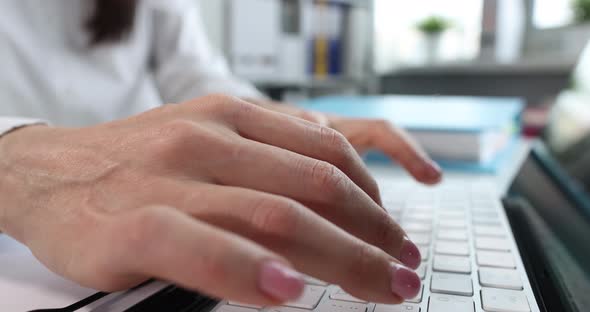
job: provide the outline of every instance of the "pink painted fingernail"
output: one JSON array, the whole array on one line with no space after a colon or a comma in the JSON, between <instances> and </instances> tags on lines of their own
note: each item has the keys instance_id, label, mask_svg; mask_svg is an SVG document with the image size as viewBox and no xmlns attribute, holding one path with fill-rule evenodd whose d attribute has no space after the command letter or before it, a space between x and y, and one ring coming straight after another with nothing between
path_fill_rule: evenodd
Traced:
<instances>
[{"instance_id":1,"label":"pink painted fingernail","mask_svg":"<svg viewBox=\"0 0 590 312\"><path fill-rule=\"evenodd\" d=\"M392 292L405 299L411 299L416 297L420 291L421 283L419 276L415 272L408 268L400 264L396 263L392 263L392 275L391 288Z\"/></svg>"},{"instance_id":2,"label":"pink painted fingernail","mask_svg":"<svg viewBox=\"0 0 590 312\"><path fill-rule=\"evenodd\" d=\"M262 291L273 298L282 302L299 299L304 289L305 284L302 275L289 267L277 261L267 261L263 263L260 274L259 286Z\"/></svg>"},{"instance_id":3,"label":"pink painted fingernail","mask_svg":"<svg viewBox=\"0 0 590 312\"><path fill-rule=\"evenodd\" d=\"M417 269L421 262L421 255L419 250L417 246L410 240L406 236L404 238L400 252L400 256L399 260L405 265L413 269Z\"/></svg>"}]
</instances>

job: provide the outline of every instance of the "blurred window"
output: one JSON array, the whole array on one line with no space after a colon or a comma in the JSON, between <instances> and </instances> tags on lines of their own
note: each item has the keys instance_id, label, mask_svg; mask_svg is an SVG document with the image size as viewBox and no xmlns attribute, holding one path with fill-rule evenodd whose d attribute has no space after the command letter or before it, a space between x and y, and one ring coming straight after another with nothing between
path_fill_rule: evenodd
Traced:
<instances>
[{"instance_id":1,"label":"blurred window","mask_svg":"<svg viewBox=\"0 0 590 312\"><path fill-rule=\"evenodd\" d=\"M547 28L553 28L565 26L571 24L574 20L574 13L572 7L572 1L568 0L534 0L533 17L533 23L536 28L546 29Z\"/></svg>"},{"instance_id":2,"label":"blurred window","mask_svg":"<svg viewBox=\"0 0 590 312\"><path fill-rule=\"evenodd\" d=\"M431 16L439 16L449 20L452 24L451 29L445 32L441 39L438 61L454 61L472 59L478 55L480 44L482 10L483 0L414 0L410 1L404 0L375 0L376 56L376 66L378 72L385 72L399 66L424 63L427 45L423 35L417 28L417 24Z\"/></svg>"}]
</instances>

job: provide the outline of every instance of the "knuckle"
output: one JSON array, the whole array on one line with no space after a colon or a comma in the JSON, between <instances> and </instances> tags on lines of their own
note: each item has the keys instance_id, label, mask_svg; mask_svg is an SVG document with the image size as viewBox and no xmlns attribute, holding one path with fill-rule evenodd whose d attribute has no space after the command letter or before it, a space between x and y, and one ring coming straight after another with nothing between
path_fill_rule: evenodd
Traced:
<instances>
[{"instance_id":1,"label":"knuckle","mask_svg":"<svg viewBox=\"0 0 590 312\"><path fill-rule=\"evenodd\" d=\"M236 103L241 101L235 97L222 94L211 94L201 97L183 104L189 107L190 109L198 111L206 116L215 117L220 117L228 113Z\"/></svg>"},{"instance_id":2,"label":"knuckle","mask_svg":"<svg viewBox=\"0 0 590 312\"><path fill-rule=\"evenodd\" d=\"M174 163L178 159L179 155L185 154L187 149L192 146L197 142L203 139L198 126L191 121L183 120L174 120L163 124L155 139L148 141L149 152L156 161L166 163L170 162Z\"/></svg>"},{"instance_id":3,"label":"knuckle","mask_svg":"<svg viewBox=\"0 0 590 312\"><path fill-rule=\"evenodd\" d=\"M188 102L184 103L185 105L194 106L199 109L210 110L216 110L225 107L228 102L231 102L236 100L234 97L222 94L218 94L214 93L192 100Z\"/></svg>"},{"instance_id":4,"label":"knuckle","mask_svg":"<svg viewBox=\"0 0 590 312\"><path fill-rule=\"evenodd\" d=\"M231 96L220 94L212 94L203 98L203 102L200 106L201 109L223 119L233 122L248 115L258 107L255 104L249 103L238 98Z\"/></svg>"},{"instance_id":5,"label":"knuckle","mask_svg":"<svg viewBox=\"0 0 590 312\"><path fill-rule=\"evenodd\" d=\"M228 111L228 116L231 121L236 122L240 120L244 120L253 114L259 107L254 104L239 100L234 99L231 106Z\"/></svg>"},{"instance_id":6,"label":"knuckle","mask_svg":"<svg viewBox=\"0 0 590 312\"><path fill-rule=\"evenodd\" d=\"M329 198L340 195L344 186L346 182L347 177L336 167L329 163L322 161L317 160L311 167L310 172L312 183L323 193Z\"/></svg>"},{"instance_id":7,"label":"knuckle","mask_svg":"<svg viewBox=\"0 0 590 312\"><path fill-rule=\"evenodd\" d=\"M380 201L381 199L380 190L379 186L377 182L374 178L370 176L366 185L365 190L374 200L379 201L378 203L381 204Z\"/></svg>"},{"instance_id":8,"label":"knuckle","mask_svg":"<svg viewBox=\"0 0 590 312\"><path fill-rule=\"evenodd\" d=\"M198 278L198 279L212 282L217 281L226 281L231 279L231 269L225 265L226 263L223 259L227 253L226 250L227 246L220 241L210 248L208 253L203 253L191 260L195 266L191 269L187 270L187 273Z\"/></svg>"},{"instance_id":9,"label":"knuckle","mask_svg":"<svg viewBox=\"0 0 590 312\"><path fill-rule=\"evenodd\" d=\"M134 254L143 254L145 250L146 246L150 246L149 242L152 242L156 238L162 235L166 228L165 225L165 219L159 209L151 208L146 208L141 211L128 220L125 225L125 229L126 235L122 235L123 243L123 247Z\"/></svg>"},{"instance_id":10,"label":"knuckle","mask_svg":"<svg viewBox=\"0 0 590 312\"><path fill-rule=\"evenodd\" d=\"M332 162L337 166L346 166L354 161L354 155L355 151L349 142L344 135L337 131L333 129L326 127L320 127L320 133L321 141L323 146L327 146L331 152L331 156Z\"/></svg>"},{"instance_id":11,"label":"knuckle","mask_svg":"<svg viewBox=\"0 0 590 312\"><path fill-rule=\"evenodd\" d=\"M298 208L299 204L289 199L267 198L261 200L254 205L251 216L251 224L253 224L255 228L261 229L274 236L283 236L290 235L297 232L300 216L299 210Z\"/></svg>"},{"instance_id":12,"label":"knuckle","mask_svg":"<svg viewBox=\"0 0 590 312\"><path fill-rule=\"evenodd\" d=\"M187 120L179 120L181 119L168 122L162 126L162 131L161 129L160 135L164 142L168 143L173 146L181 145L181 146L191 141L195 138L197 131L196 125L192 122Z\"/></svg>"},{"instance_id":13,"label":"knuckle","mask_svg":"<svg viewBox=\"0 0 590 312\"><path fill-rule=\"evenodd\" d=\"M345 137L339 132L335 130L328 127L322 126L320 128L320 134L322 142L330 146L333 146L341 148L347 144L347 141Z\"/></svg>"},{"instance_id":14,"label":"knuckle","mask_svg":"<svg viewBox=\"0 0 590 312\"><path fill-rule=\"evenodd\" d=\"M163 127L163 131L167 134L168 137L185 139L186 137L190 137L194 134L195 126L191 121L178 119L166 123Z\"/></svg>"},{"instance_id":15,"label":"knuckle","mask_svg":"<svg viewBox=\"0 0 590 312\"><path fill-rule=\"evenodd\" d=\"M298 117L307 121L318 124L323 124L324 120L323 121L322 116L317 113L305 110L303 110L299 112Z\"/></svg>"},{"instance_id":16,"label":"knuckle","mask_svg":"<svg viewBox=\"0 0 590 312\"><path fill-rule=\"evenodd\" d=\"M378 248L360 241L353 249L351 253L352 257L346 270L352 283L356 285L362 285L367 278L371 278L375 269L380 267L380 260Z\"/></svg>"},{"instance_id":17,"label":"knuckle","mask_svg":"<svg viewBox=\"0 0 590 312\"><path fill-rule=\"evenodd\" d=\"M378 119L374 121L375 126L379 129L384 130L389 130L393 128L394 128L392 123L389 121L385 119Z\"/></svg>"},{"instance_id":18,"label":"knuckle","mask_svg":"<svg viewBox=\"0 0 590 312\"><path fill-rule=\"evenodd\" d=\"M384 216L377 219L376 224L374 224L375 234L375 244L382 247L386 251L399 246L402 238L403 237L403 233L401 229L390 216Z\"/></svg>"}]
</instances>

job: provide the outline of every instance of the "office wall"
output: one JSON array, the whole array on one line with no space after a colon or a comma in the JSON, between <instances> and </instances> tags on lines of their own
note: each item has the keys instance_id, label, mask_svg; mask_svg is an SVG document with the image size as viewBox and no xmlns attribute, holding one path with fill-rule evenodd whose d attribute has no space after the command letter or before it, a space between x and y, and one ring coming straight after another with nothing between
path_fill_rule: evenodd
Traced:
<instances>
[{"instance_id":1,"label":"office wall","mask_svg":"<svg viewBox=\"0 0 590 312\"><path fill-rule=\"evenodd\" d=\"M582 25L572 25L563 27L547 29L536 29L533 24L533 14L534 0L524 0L527 8L527 32L524 45L524 55L527 57L542 59L549 61L557 61L567 63L572 63L577 60L590 39L590 25L586 24Z\"/></svg>"},{"instance_id":2,"label":"office wall","mask_svg":"<svg viewBox=\"0 0 590 312\"><path fill-rule=\"evenodd\" d=\"M224 52L224 46L225 34L228 21L225 19L224 8L226 4L225 0L193 0L200 4L203 22L213 47L219 51Z\"/></svg>"}]
</instances>

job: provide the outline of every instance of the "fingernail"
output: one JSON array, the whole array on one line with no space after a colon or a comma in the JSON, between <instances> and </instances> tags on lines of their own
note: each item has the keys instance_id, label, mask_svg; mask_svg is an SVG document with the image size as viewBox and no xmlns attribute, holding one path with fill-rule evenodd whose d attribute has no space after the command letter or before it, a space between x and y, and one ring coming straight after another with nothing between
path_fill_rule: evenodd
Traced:
<instances>
[{"instance_id":1,"label":"fingernail","mask_svg":"<svg viewBox=\"0 0 590 312\"><path fill-rule=\"evenodd\" d=\"M433 161L429 160L426 163L426 173L429 178L435 180L433 179L438 179L440 178L442 174L442 170L438 164Z\"/></svg>"},{"instance_id":2,"label":"fingernail","mask_svg":"<svg viewBox=\"0 0 590 312\"><path fill-rule=\"evenodd\" d=\"M417 246L411 241L406 237L404 238L400 252L400 261L405 265L413 269L417 269L421 262L421 255L419 250Z\"/></svg>"},{"instance_id":3,"label":"fingernail","mask_svg":"<svg viewBox=\"0 0 590 312\"><path fill-rule=\"evenodd\" d=\"M298 299L302 293L305 285L301 274L281 263L276 261L268 261L263 263L260 274L260 288L263 292L277 300L283 302Z\"/></svg>"},{"instance_id":4,"label":"fingernail","mask_svg":"<svg viewBox=\"0 0 590 312\"><path fill-rule=\"evenodd\" d=\"M392 263L392 275L391 288L392 292L405 299L411 299L416 297L420 291L421 283L420 279L416 273L410 269L400 264L396 263Z\"/></svg>"}]
</instances>

